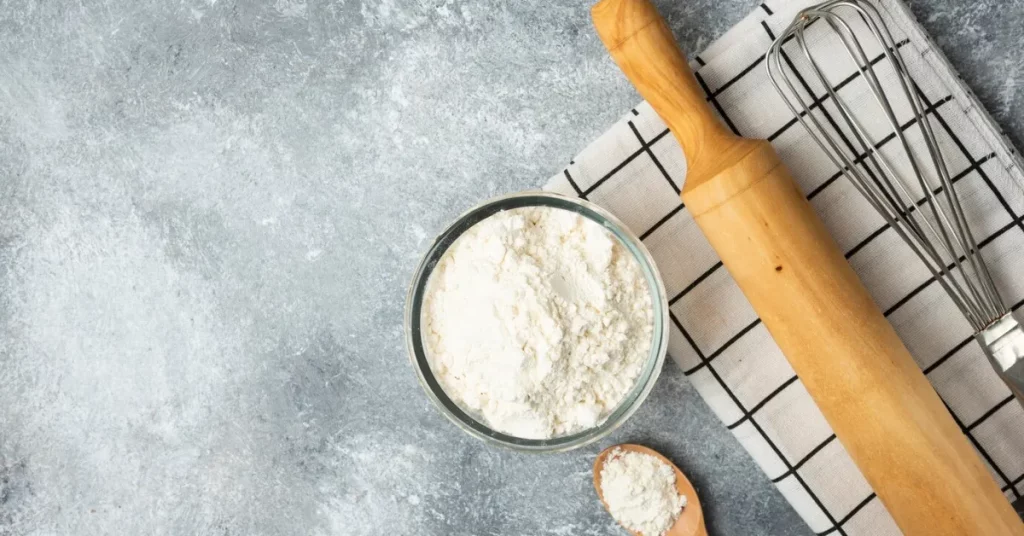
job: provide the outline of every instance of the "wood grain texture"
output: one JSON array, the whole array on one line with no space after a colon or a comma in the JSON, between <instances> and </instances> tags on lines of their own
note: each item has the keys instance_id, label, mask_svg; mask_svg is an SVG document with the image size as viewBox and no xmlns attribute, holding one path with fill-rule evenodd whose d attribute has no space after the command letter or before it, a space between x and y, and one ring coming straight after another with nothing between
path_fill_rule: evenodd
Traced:
<instances>
[{"instance_id":1,"label":"wood grain texture","mask_svg":"<svg viewBox=\"0 0 1024 536\"><path fill-rule=\"evenodd\" d=\"M1024 535L1024 526L894 331L871 298L767 141L741 139L726 131L711 112L678 47L654 7L645 0L604 0L592 9L597 32L620 67L676 135L687 158L688 174L682 197L692 215L752 305L833 428L837 436L902 529L907 535Z\"/></svg>"}]
</instances>

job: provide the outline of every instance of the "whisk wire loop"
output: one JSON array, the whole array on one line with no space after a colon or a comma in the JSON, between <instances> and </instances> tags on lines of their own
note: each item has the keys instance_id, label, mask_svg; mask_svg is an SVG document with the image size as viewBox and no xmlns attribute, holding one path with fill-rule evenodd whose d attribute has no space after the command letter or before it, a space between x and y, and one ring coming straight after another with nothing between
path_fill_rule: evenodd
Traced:
<instances>
[{"instance_id":1,"label":"whisk wire loop","mask_svg":"<svg viewBox=\"0 0 1024 536\"><path fill-rule=\"evenodd\" d=\"M770 47L765 60L768 76L792 113L828 157L851 182L856 189L921 260L977 332L1008 313L972 232L928 114L940 104L928 104L923 92L912 79L897 44L876 7L864 0L831 0L802 11ZM811 40L830 39L838 41L879 109L885 125L885 135L871 135L880 125L868 123L863 112L841 95L826 73L837 59L812 52ZM806 65L803 74L783 47L792 41ZM822 35L809 36L809 26L822 20ZM880 48L880 55L872 60L867 49ZM821 96L811 83L819 83L826 93ZM909 116L901 125L901 114ZM887 145L895 141L895 152Z\"/></svg>"}]
</instances>

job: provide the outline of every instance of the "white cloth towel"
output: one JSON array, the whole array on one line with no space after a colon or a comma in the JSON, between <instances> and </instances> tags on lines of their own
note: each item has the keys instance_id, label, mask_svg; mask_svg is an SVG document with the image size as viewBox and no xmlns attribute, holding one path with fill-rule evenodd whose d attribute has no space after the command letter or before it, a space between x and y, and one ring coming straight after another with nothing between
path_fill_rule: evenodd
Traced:
<instances>
[{"instance_id":1,"label":"white cloth towel","mask_svg":"<svg viewBox=\"0 0 1024 536\"><path fill-rule=\"evenodd\" d=\"M782 354L677 197L685 179L686 162L677 143L650 106L643 102L583 151L546 185L547 189L588 198L613 212L641 237L657 262L671 299L672 326L670 354L710 405L815 533L875 536L901 533L842 446ZM967 322L912 252L870 207L794 119L769 82L762 58L774 37L783 31L807 0L778 0L765 3L694 59L694 70L712 105L732 129L743 136L769 138L878 303L986 463L1009 500L1024 495L1024 411L991 369ZM1018 156L928 37L899 0L883 0L878 4L911 73L927 99L928 112L976 236L1006 301L1018 307L1024 302L1024 177ZM848 100L855 101L867 88L852 69L849 73L832 73Z\"/></svg>"}]
</instances>

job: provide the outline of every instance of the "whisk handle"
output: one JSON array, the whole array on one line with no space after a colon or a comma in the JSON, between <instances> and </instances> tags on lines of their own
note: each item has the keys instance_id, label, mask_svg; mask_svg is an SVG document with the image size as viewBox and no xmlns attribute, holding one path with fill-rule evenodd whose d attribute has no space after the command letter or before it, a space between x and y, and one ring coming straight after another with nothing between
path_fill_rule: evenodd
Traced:
<instances>
[{"instance_id":1,"label":"whisk handle","mask_svg":"<svg viewBox=\"0 0 1024 536\"><path fill-rule=\"evenodd\" d=\"M622 71L665 122L679 142L687 159L687 187L692 187L713 177L752 150L754 146L750 141L738 137L723 126L707 104L705 94L694 77L668 26L655 7L647 0L603 0L592 7L592 18L599 36Z\"/></svg>"}]
</instances>

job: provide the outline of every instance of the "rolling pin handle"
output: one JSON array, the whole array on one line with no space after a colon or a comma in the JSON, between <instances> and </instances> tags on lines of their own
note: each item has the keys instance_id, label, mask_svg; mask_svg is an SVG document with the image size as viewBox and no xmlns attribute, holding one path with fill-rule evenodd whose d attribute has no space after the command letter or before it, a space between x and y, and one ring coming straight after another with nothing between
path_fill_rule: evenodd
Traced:
<instances>
[{"instance_id":1,"label":"rolling pin handle","mask_svg":"<svg viewBox=\"0 0 1024 536\"><path fill-rule=\"evenodd\" d=\"M687 159L687 187L693 187L718 174L723 162L737 159L755 148L751 140L740 138L727 129L708 106L705 92L698 84L685 58L663 18L649 0L603 0L592 8L592 16L598 35L621 70L665 122L679 142Z\"/></svg>"}]
</instances>

